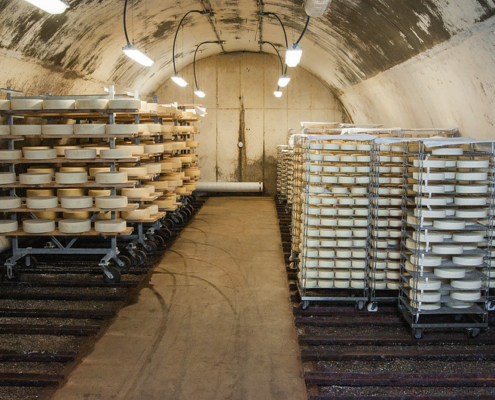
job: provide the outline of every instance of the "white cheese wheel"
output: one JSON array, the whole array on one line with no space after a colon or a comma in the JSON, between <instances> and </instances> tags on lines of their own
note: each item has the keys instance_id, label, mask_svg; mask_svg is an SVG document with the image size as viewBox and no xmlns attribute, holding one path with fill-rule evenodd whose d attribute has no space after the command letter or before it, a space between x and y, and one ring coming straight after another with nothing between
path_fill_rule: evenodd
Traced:
<instances>
[{"instance_id":1,"label":"white cheese wheel","mask_svg":"<svg viewBox=\"0 0 495 400\"><path fill-rule=\"evenodd\" d=\"M75 100L71 99L66 99L62 100L43 100L43 109L46 110L74 110L75 108Z\"/></svg>"},{"instance_id":2,"label":"white cheese wheel","mask_svg":"<svg viewBox=\"0 0 495 400\"><path fill-rule=\"evenodd\" d=\"M422 165L422 167L425 168L445 168L446 164L445 160L433 160L429 159L427 160L423 160L422 164L420 162L420 160L414 160L413 163L414 167L418 168Z\"/></svg>"},{"instance_id":3,"label":"white cheese wheel","mask_svg":"<svg viewBox=\"0 0 495 400\"><path fill-rule=\"evenodd\" d=\"M57 125L41 125L41 133L44 135L70 135L74 133L74 129L72 124L61 124Z\"/></svg>"},{"instance_id":4,"label":"white cheese wheel","mask_svg":"<svg viewBox=\"0 0 495 400\"><path fill-rule=\"evenodd\" d=\"M146 146L140 145L116 145L115 148L118 149L131 150L131 154L132 156L136 156L144 154L144 147Z\"/></svg>"},{"instance_id":5,"label":"white cheese wheel","mask_svg":"<svg viewBox=\"0 0 495 400\"><path fill-rule=\"evenodd\" d=\"M463 149L461 148L449 147L445 147L443 148L437 148L432 150L432 154L435 155L450 155L454 156L463 155Z\"/></svg>"},{"instance_id":6,"label":"white cheese wheel","mask_svg":"<svg viewBox=\"0 0 495 400\"><path fill-rule=\"evenodd\" d=\"M462 280L452 280L450 283L452 287L459 289L468 290L472 290L481 289L482 285L482 279L478 278L467 279L466 278Z\"/></svg>"},{"instance_id":7,"label":"white cheese wheel","mask_svg":"<svg viewBox=\"0 0 495 400\"><path fill-rule=\"evenodd\" d=\"M12 232L18 230L18 222L15 220L0 220L0 233L7 233Z\"/></svg>"},{"instance_id":8,"label":"white cheese wheel","mask_svg":"<svg viewBox=\"0 0 495 400\"><path fill-rule=\"evenodd\" d=\"M454 203L457 205L482 206L483 206L487 204L487 198L485 197L456 197L454 199Z\"/></svg>"},{"instance_id":9,"label":"white cheese wheel","mask_svg":"<svg viewBox=\"0 0 495 400\"><path fill-rule=\"evenodd\" d=\"M0 197L0 209L3 210L9 209L16 208L21 206L21 198L17 197L9 196L5 197Z\"/></svg>"},{"instance_id":10,"label":"white cheese wheel","mask_svg":"<svg viewBox=\"0 0 495 400\"><path fill-rule=\"evenodd\" d=\"M487 185L456 185L455 188L456 193L467 194L483 194L487 193L488 188Z\"/></svg>"},{"instance_id":11,"label":"white cheese wheel","mask_svg":"<svg viewBox=\"0 0 495 400\"><path fill-rule=\"evenodd\" d=\"M466 209L462 210L456 210L455 212L455 216L459 218L466 218L473 219L486 218L487 216L487 209Z\"/></svg>"},{"instance_id":12,"label":"white cheese wheel","mask_svg":"<svg viewBox=\"0 0 495 400\"><path fill-rule=\"evenodd\" d=\"M80 149L83 147L79 146L72 145L70 146L54 146L54 150L56 151L57 155L57 156L64 157L65 155L65 151L68 149Z\"/></svg>"},{"instance_id":13,"label":"white cheese wheel","mask_svg":"<svg viewBox=\"0 0 495 400\"><path fill-rule=\"evenodd\" d=\"M445 197L434 197L430 198L426 197L415 197L415 204L420 204L423 206L445 206L448 204L449 198Z\"/></svg>"},{"instance_id":14,"label":"white cheese wheel","mask_svg":"<svg viewBox=\"0 0 495 400\"><path fill-rule=\"evenodd\" d=\"M11 184L15 183L16 179L16 175L15 172L0 172L0 185Z\"/></svg>"},{"instance_id":15,"label":"white cheese wheel","mask_svg":"<svg viewBox=\"0 0 495 400\"><path fill-rule=\"evenodd\" d=\"M410 290L409 293L409 298L415 301L423 302L428 303L434 303L439 302L441 298L441 294L440 292L432 291L418 291Z\"/></svg>"},{"instance_id":16,"label":"white cheese wheel","mask_svg":"<svg viewBox=\"0 0 495 400\"><path fill-rule=\"evenodd\" d=\"M319 154L310 154L309 157L307 155L306 159L308 159L312 161L321 161L323 160L323 156ZM173 143L174 149L179 149L178 145L180 144L175 142Z\"/></svg>"},{"instance_id":17,"label":"white cheese wheel","mask_svg":"<svg viewBox=\"0 0 495 400\"><path fill-rule=\"evenodd\" d=\"M91 219L63 219L58 222L58 229L63 233L82 233L87 232L91 230Z\"/></svg>"},{"instance_id":18,"label":"white cheese wheel","mask_svg":"<svg viewBox=\"0 0 495 400\"><path fill-rule=\"evenodd\" d=\"M340 176L342 177L338 177L338 183L341 184L353 184L355 182L355 178L353 177L344 177Z\"/></svg>"},{"instance_id":19,"label":"white cheese wheel","mask_svg":"<svg viewBox=\"0 0 495 400\"><path fill-rule=\"evenodd\" d=\"M312 172L321 172L323 171L323 167L318 165L310 165L309 167L309 171Z\"/></svg>"},{"instance_id":20,"label":"white cheese wheel","mask_svg":"<svg viewBox=\"0 0 495 400\"><path fill-rule=\"evenodd\" d=\"M128 158L132 157L132 151L133 150L125 148L127 149L113 149L101 150L100 153L100 157L103 159L119 159Z\"/></svg>"},{"instance_id":21,"label":"white cheese wheel","mask_svg":"<svg viewBox=\"0 0 495 400\"><path fill-rule=\"evenodd\" d=\"M318 279L318 287L325 288L332 288L334 285L332 280L326 280Z\"/></svg>"},{"instance_id":22,"label":"white cheese wheel","mask_svg":"<svg viewBox=\"0 0 495 400\"><path fill-rule=\"evenodd\" d=\"M355 151L357 148L358 147L354 144L341 144L340 147L341 150L351 151Z\"/></svg>"},{"instance_id":23,"label":"white cheese wheel","mask_svg":"<svg viewBox=\"0 0 495 400\"><path fill-rule=\"evenodd\" d=\"M433 223L433 227L440 229L459 230L461 230L465 228L465 223L464 221L454 220L435 220Z\"/></svg>"},{"instance_id":24,"label":"white cheese wheel","mask_svg":"<svg viewBox=\"0 0 495 400\"><path fill-rule=\"evenodd\" d=\"M445 244L434 244L436 245L432 245L432 252L438 254L445 254L449 255L458 254L462 254L464 250L463 246L461 246L457 244L453 245Z\"/></svg>"},{"instance_id":25,"label":"white cheese wheel","mask_svg":"<svg viewBox=\"0 0 495 400\"><path fill-rule=\"evenodd\" d=\"M348 279L352 276L351 275L350 271L346 270L335 270L334 272L336 280L337 279Z\"/></svg>"},{"instance_id":26,"label":"white cheese wheel","mask_svg":"<svg viewBox=\"0 0 495 400\"><path fill-rule=\"evenodd\" d=\"M458 160L456 164L457 168L488 168L489 166L489 160Z\"/></svg>"},{"instance_id":27,"label":"white cheese wheel","mask_svg":"<svg viewBox=\"0 0 495 400\"><path fill-rule=\"evenodd\" d=\"M124 212L122 214L123 218L127 220L138 220L148 218L150 218L150 211L147 207L142 209L138 209L130 211Z\"/></svg>"},{"instance_id":28,"label":"white cheese wheel","mask_svg":"<svg viewBox=\"0 0 495 400\"><path fill-rule=\"evenodd\" d=\"M413 179L418 180L422 179L428 181L432 181L445 180L445 174L443 173L438 172L434 173L424 173L414 172L413 175Z\"/></svg>"},{"instance_id":29,"label":"white cheese wheel","mask_svg":"<svg viewBox=\"0 0 495 400\"><path fill-rule=\"evenodd\" d=\"M107 209L111 209L120 208L126 207L128 204L128 198L125 196L103 196L95 198L95 203L96 207Z\"/></svg>"},{"instance_id":30,"label":"white cheese wheel","mask_svg":"<svg viewBox=\"0 0 495 400\"><path fill-rule=\"evenodd\" d=\"M484 239L484 235L483 233L473 232L462 232L458 233L454 233L452 236L452 240L456 242L474 243L478 242L482 242Z\"/></svg>"},{"instance_id":31,"label":"white cheese wheel","mask_svg":"<svg viewBox=\"0 0 495 400\"><path fill-rule=\"evenodd\" d=\"M95 181L100 184L115 184L124 183L128 181L128 177L127 172L123 171L114 171L112 172L97 172L95 176Z\"/></svg>"},{"instance_id":32,"label":"white cheese wheel","mask_svg":"<svg viewBox=\"0 0 495 400\"><path fill-rule=\"evenodd\" d=\"M481 266L483 263L483 256L476 256L470 255L472 256L455 256L452 258L452 262L457 265L466 266Z\"/></svg>"},{"instance_id":33,"label":"white cheese wheel","mask_svg":"<svg viewBox=\"0 0 495 400\"><path fill-rule=\"evenodd\" d=\"M324 155L323 157L323 161L328 162L339 162L340 160L340 156L330 155Z\"/></svg>"},{"instance_id":34,"label":"white cheese wheel","mask_svg":"<svg viewBox=\"0 0 495 400\"><path fill-rule=\"evenodd\" d=\"M451 291L449 296L453 299L461 301L476 301L481 299L481 292L479 291Z\"/></svg>"},{"instance_id":35,"label":"white cheese wheel","mask_svg":"<svg viewBox=\"0 0 495 400\"><path fill-rule=\"evenodd\" d=\"M456 173L456 178L457 180L466 181L479 181L486 180L487 178L487 173L485 172L460 172Z\"/></svg>"},{"instance_id":36,"label":"white cheese wheel","mask_svg":"<svg viewBox=\"0 0 495 400\"><path fill-rule=\"evenodd\" d=\"M366 251L362 250L353 250L352 253L352 257L355 258L366 258L367 256L367 255Z\"/></svg>"},{"instance_id":37,"label":"white cheese wheel","mask_svg":"<svg viewBox=\"0 0 495 400\"><path fill-rule=\"evenodd\" d=\"M465 272L467 272L463 269L457 268L435 268L434 271L434 275L435 275L441 278L450 279L460 279L465 277Z\"/></svg>"},{"instance_id":38,"label":"white cheese wheel","mask_svg":"<svg viewBox=\"0 0 495 400\"><path fill-rule=\"evenodd\" d=\"M54 196L33 196L35 197L30 197L26 198L26 204L28 208L37 209L47 209L54 208L58 207L58 197Z\"/></svg>"},{"instance_id":39,"label":"white cheese wheel","mask_svg":"<svg viewBox=\"0 0 495 400\"><path fill-rule=\"evenodd\" d=\"M22 150L0 150L0 160L17 160L22 158Z\"/></svg>"},{"instance_id":40,"label":"white cheese wheel","mask_svg":"<svg viewBox=\"0 0 495 400\"><path fill-rule=\"evenodd\" d=\"M357 161L357 157L355 156L341 156L340 159L341 162L355 162Z\"/></svg>"},{"instance_id":41,"label":"white cheese wheel","mask_svg":"<svg viewBox=\"0 0 495 400\"><path fill-rule=\"evenodd\" d=\"M96 155L96 150L91 148L85 148L83 149L66 149L65 152L65 158L70 159L92 159L96 158L97 154Z\"/></svg>"},{"instance_id":42,"label":"white cheese wheel","mask_svg":"<svg viewBox=\"0 0 495 400\"><path fill-rule=\"evenodd\" d=\"M62 197L60 198L61 206L64 208L73 209L77 209L88 208L93 206L93 198L90 196L65 196L67 197Z\"/></svg>"},{"instance_id":43,"label":"white cheese wheel","mask_svg":"<svg viewBox=\"0 0 495 400\"><path fill-rule=\"evenodd\" d=\"M428 266L426 267L440 266L442 262L442 257L429 255L416 257L416 255L411 255L410 258L410 262L415 265L420 266Z\"/></svg>"},{"instance_id":44,"label":"white cheese wheel","mask_svg":"<svg viewBox=\"0 0 495 400\"><path fill-rule=\"evenodd\" d=\"M413 279L415 278L410 278L409 281L409 286L418 290L422 290L435 291L440 289L443 281L431 279L425 278Z\"/></svg>"},{"instance_id":45,"label":"white cheese wheel","mask_svg":"<svg viewBox=\"0 0 495 400\"><path fill-rule=\"evenodd\" d=\"M418 235L418 232L413 232L413 240L418 240L422 242L439 243L443 242L444 240L444 235L443 233L439 233L428 231L426 232L420 232Z\"/></svg>"},{"instance_id":46,"label":"white cheese wheel","mask_svg":"<svg viewBox=\"0 0 495 400\"><path fill-rule=\"evenodd\" d=\"M11 135L20 135L24 136L37 135L41 135L41 125L12 125L11 128Z\"/></svg>"},{"instance_id":47,"label":"white cheese wheel","mask_svg":"<svg viewBox=\"0 0 495 400\"><path fill-rule=\"evenodd\" d=\"M162 153L165 151L164 146L163 144L146 144L148 145L144 145L144 153L148 154L151 153Z\"/></svg>"},{"instance_id":48,"label":"white cheese wheel","mask_svg":"<svg viewBox=\"0 0 495 400\"><path fill-rule=\"evenodd\" d=\"M43 100L41 99L11 99L10 104L10 108L13 110L41 110L43 107Z\"/></svg>"},{"instance_id":49,"label":"white cheese wheel","mask_svg":"<svg viewBox=\"0 0 495 400\"><path fill-rule=\"evenodd\" d=\"M55 149L25 149L27 148L23 149L24 157L26 159L34 160L45 159L53 159L57 158L57 153Z\"/></svg>"},{"instance_id":50,"label":"white cheese wheel","mask_svg":"<svg viewBox=\"0 0 495 400\"><path fill-rule=\"evenodd\" d=\"M19 181L21 184L28 185L35 185L48 184L52 182L52 175L48 173L25 173L23 174L19 174Z\"/></svg>"},{"instance_id":51,"label":"white cheese wheel","mask_svg":"<svg viewBox=\"0 0 495 400\"><path fill-rule=\"evenodd\" d=\"M87 172L57 172L55 177L56 183L61 184L77 184L86 183L87 181L88 176Z\"/></svg>"},{"instance_id":52,"label":"white cheese wheel","mask_svg":"<svg viewBox=\"0 0 495 400\"><path fill-rule=\"evenodd\" d=\"M35 234L51 232L55 230L55 220L38 219L36 220L23 220L23 229L25 233Z\"/></svg>"},{"instance_id":53,"label":"white cheese wheel","mask_svg":"<svg viewBox=\"0 0 495 400\"><path fill-rule=\"evenodd\" d=\"M10 110L10 100L0 100L0 110Z\"/></svg>"},{"instance_id":54,"label":"white cheese wheel","mask_svg":"<svg viewBox=\"0 0 495 400\"><path fill-rule=\"evenodd\" d=\"M106 109L108 106L108 102L110 102L106 99L79 99L75 101L75 105L76 109L78 109L83 110L81 109L88 110L92 109L99 110Z\"/></svg>"},{"instance_id":55,"label":"white cheese wheel","mask_svg":"<svg viewBox=\"0 0 495 400\"><path fill-rule=\"evenodd\" d=\"M97 232L106 233L115 233L122 232L126 230L126 220L116 219L114 220L100 220L95 222L95 229Z\"/></svg>"},{"instance_id":56,"label":"white cheese wheel","mask_svg":"<svg viewBox=\"0 0 495 400\"><path fill-rule=\"evenodd\" d=\"M150 193L149 188L145 187L137 187L135 188L123 188L121 194L122 192L122 196L126 196L131 199L133 199L146 198L150 196Z\"/></svg>"},{"instance_id":57,"label":"white cheese wheel","mask_svg":"<svg viewBox=\"0 0 495 400\"><path fill-rule=\"evenodd\" d=\"M441 308L441 303L425 303L410 301L410 304L412 308L425 311L432 311L437 310Z\"/></svg>"},{"instance_id":58,"label":"white cheese wheel","mask_svg":"<svg viewBox=\"0 0 495 400\"><path fill-rule=\"evenodd\" d=\"M380 290L382 290L386 288L387 287L387 283L382 281L372 281L371 283L370 281L370 286L375 289Z\"/></svg>"},{"instance_id":59,"label":"white cheese wheel","mask_svg":"<svg viewBox=\"0 0 495 400\"><path fill-rule=\"evenodd\" d=\"M148 174L156 174L161 173L162 169L162 164L158 163L151 163L149 164L145 164L144 166L146 167L147 173ZM190 177L190 174L188 174L188 170L186 170L186 175L189 175ZM194 171L193 171L191 172L196 172Z\"/></svg>"},{"instance_id":60,"label":"white cheese wheel","mask_svg":"<svg viewBox=\"0 0 495 400\"><path fill-rule=\"evenodd\" d=\"M106 125L104 124L77 124L73 126L74 132L74 134L79 135L104 135L106 132Z\"/></svg>"},{"instance_id":61,"label":"white cheese wheel","mask_svg":"<svg viewBox=\"0 0 495 400\"><path fill-rule=\"evenodd\" d=\"M151 133L161 133L161 124L148 124L148 131ZM150 105L150 103L147 104Z\"/></svg>"},{"instance_id":62,"label":"white cheese wheel","mask_svg":"<svg viewBox=\"0 0 495 400\"><path fill-rule=\"evenodd\" d=\"M10 125L0 125L0 136L10 135Z\"/></svg>"},{"instance_id":63,"label":"white cheese wheel","mask_svg":"<svg viewBox=\"0 0 495 400\"><path fill-rule=\"evenodd\" d=\"M338 179L336 176L322 176L321 178L321 182L329 184L333 184L337 183Z\"/></svg>"},{"instance_id":64,"label":"white cheese wheel","mask_svg":"<svg viewBox=\"0 0 495 400\"><path fill-rule=\"evenodd\" d=\"M119 168L119 172L126 172L128 177L137 177L146 176L147 174L147 170L146 166L140 166L138 167L123 167Z\"/></svg>"},{"instance_id":65,"label":"white cheese wheel","mask_svg":"<svg viewBox=\"0 0 495 400\"><path fill-rule=\"evenodd\" d=\"M135 109L137 110L141 109L141 100L137 99L112 99L114 100L109 100L108 104L108 108L111 109Z\"/></svg>"},{"instance_id":66,"label":"white cheese wheel","mask_svg":"<svg viewBox=\"0 0 495 400\"><path fill-rule=\"evenodd\" d=\"M337 288L348 288L350 286L350 282L346 280L334 280L334 286Z\"/></svg>"},{"instance_id":67,"label":"white cheese wheel","mask_svg":"<svg viewBox=\"0 0 495 400\"><path fill-rule=\"evenodd\" d=\"M106 134L111 135L135 135L139 133L138 125L134 124L107 124L105 128L105 130Z\"/></svg>"},{"instance_id":68,"label":"white cheese wheel","mask_svg":"<svg viewBox=\"0 0 495 400\"><path fill-rule=\"evenodd\" d=\"M313 288L317 286L317 280L315 279L306 279L301 282L301 286L304 287L309 288Z\"/></svg>"},{"instance_id":69,"label":"white cheese wheel","mask_svg":"<svg viewBox=\"0 0 495 400\"><path fill-rule=\"evenodd\" d=\"M422 208L424 209L415 209L414 211L414 215L418 218L422 217L425 218L444 218L448 215L446 215L446 210L438 209L440 210L429 210Z\"/></svg>"}]
</instances>

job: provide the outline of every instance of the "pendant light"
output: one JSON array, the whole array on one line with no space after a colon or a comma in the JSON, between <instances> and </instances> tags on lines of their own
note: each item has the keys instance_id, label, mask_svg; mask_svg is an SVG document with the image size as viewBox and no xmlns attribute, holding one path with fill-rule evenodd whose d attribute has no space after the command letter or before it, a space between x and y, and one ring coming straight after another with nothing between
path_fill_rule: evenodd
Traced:
<instances>
[{"instance_id":1,"label":"pendant light","mask_svg":"<svg viewBox=\"0 0 495 400\"><path fill-rule=\"evenodd\" d=\"M274 96L278 98L282 97L283 93L284 92L280 91L280 89L278 86L276 91L274 91Z\"/></svg>"},{"instance_id":2,"label":"pendant light","mask_svg":"<svg viewBox=\"0 0 495 400\"><path fill-rule=\"evenodd\" d=\"M285 62L288 67L296 67L299 63L301 59L303 50L299 45L299 43L305 33L309 23L310 16L308 16L303 30L300 36L296 42L292 46L288 47L286 51Z\"/></svg>"},{"instance_id":3,"label":"pendant light","mask_svg":"<svg viewBox=\"0 0 495 400\"><path fill-rule=\"evenodd\" d=\"M200 90L198 85L196 71L196 61L197 53L200 47L205 44L222 44L222 42L220 41L207 41L200 43L196 48L193 61L193 71L194 75L195 89L194 93L197 97L202 98L203 98L207 95L201 90Z\"/></svg>"},{"instance_id":4,"label":"pendant light","mask_svg":"<svg viewBox=\"0 0 495 400\"><path fill-rule=\"evenodd\" d=\"M139 50L136 45L130 43L127 31L126 22L127 4L128 0L125 0L124 7L123 19L124 25L124 30L127 43L123 48L123 52L130 58L135 61L144 66L149 67L153 65L154 61L146 55Z\"/></svg>"},{"instance_id":5,"label":"pendant light","mask_svg":"<svg viewBox=\"0 0 495 400\"><path fill-rule=\"evenodd\" d=\"M279 59L281 67L281 71L282 73L280 77L279 76L278 84L279 88L282 87L286 87L290 81L290 77L286 75L286 71L284 71L284 65L279 52L277 48L270 42L266 41L263 41L259 43L262 44L268 44L272 46L276 53ZM277 92L279 91L278 89Z\"/></svg>"},{"instance_id":6,"label":"pendant light","mask_svg":"<svg viewBox=\"0 0 495 400\"><path fill-rule=\"evenodd\" d=\"M69 6L68 2L65 0L25 0L29 3L51 14L60 14L64 12Z\"/></svg>"}]
</instances>

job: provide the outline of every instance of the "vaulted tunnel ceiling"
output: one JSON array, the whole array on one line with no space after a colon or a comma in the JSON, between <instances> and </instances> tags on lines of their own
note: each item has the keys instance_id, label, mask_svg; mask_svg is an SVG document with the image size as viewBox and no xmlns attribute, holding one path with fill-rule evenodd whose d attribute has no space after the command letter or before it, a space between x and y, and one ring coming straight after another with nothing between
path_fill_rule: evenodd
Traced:
<instances>
[{"instance_id":1,"label":"vaulted tunnel ceiling","mask_svg":"<svg viewBox=\"0 0 495 400\"><path fill-rule=\"evenodd\" d=\"M190 15L180 31L177 42L177 64L179 69L191 63L196 46L204 40L223 40L223 46L212 44L203 46L198 58L203 58L222 52L242 51L275 53L269 45L259 46L259 39L272 42L284 53L285 44L282 30L278 21L272 17L259 18L259 11L274 12L282 19L291 45L302 31L306 19L301 0L180 0L176 1L150 0L129 0L127 24L130 36L156 63L150 68L142 67L127 58L122 51L125 41L122 19L124 0L69 0L70 7L64 14L51 16L22 0L0 0L0 49L4 56L15 57L65 72L75 79L79 78L151 93L173 74L172 59L172 45L175 31L182 16L189 10L212 9L214 17L197 14ZM330 10L322 18L311 18L307 32L300 44L305 51L300 65L324 80L337 95L349 87L370 78L427 50L495 14L495 0L333 0Z\"/></svg>"}]
</instances>

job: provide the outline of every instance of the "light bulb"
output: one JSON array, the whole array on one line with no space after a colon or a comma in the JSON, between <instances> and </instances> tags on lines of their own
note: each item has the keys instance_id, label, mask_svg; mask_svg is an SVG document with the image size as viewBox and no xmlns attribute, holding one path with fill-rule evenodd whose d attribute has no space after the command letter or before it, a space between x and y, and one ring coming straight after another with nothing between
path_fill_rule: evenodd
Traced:
<instances>
[{"instance_id":1,"label":"light bulb","mask_svg":"<svg viewBox=\"0 0 495 400\"><path fill-rule=\"evenodd\" d=\"M64 12L69 6L66 0L26 0L26 1L39 8L51 14L60 14Z\"/></svg>"},{"instance_id":2,"label":"light bulb","mask_svg":"<svg viewBox=\"0 0 495 400\"><path fill-rule=\"evenodd\" d=\"M279 79L278 82L278 86L283 88L287 86L290 81L290 77L286 75L282 75Z\"/></svg>"},{"instance_id":3,"label":"light bulb","mask_svg":"<svg viewBox=\"0 0 495 400\"><path fill-rule=\"evenodd\" d=\"M282 97L283 93L282 91L278 90L276 91L274 91L275 98L276 97L278 98Z\"/></svg>"},{"instance_id":4,"label":"light bulb","mask_svg":"<svg viewBox=\"0 0 495 400\"><path fill-rule=\"evenodd\" d=\"M182 77L177 74L174 74L171 79L178 85L181 87L184 87L188 85L188 84Z\"/></svg>"},{"instance_id":5,"label":"light bulb","mask_svg":"<svg viewBox=\"0 0 495 400\"><path fill-rule=\"evenodd\" d=\"M295 67L299 64L302 54L303 50L302 49L299 45L295 44L294 45L289 47L286 51L286 55L285 60L287 66L290 67Z\"/></svg>"},{"instance_id":6,"label":"light bulb","mask_svg":"<svg viewBox=\"0 0 495 400\"><path fill-rule=\"evenodd\" d=\"M200 98L204 98L206 96L204 92L201 90L198 89L194 92L196 96Z\"/></svg>"},{"instance_id":7,"label":"light bulb","mask_svg":"<svg viewBox=\"0 0 495 400\"><path fill-rule=\"evenodd\" d=\"M152 60L138 49L135 45L127 44L123 49L124 52L128 57L142 65L148 67L153 65L154 61Z\"/></svg>"}]
</instances>

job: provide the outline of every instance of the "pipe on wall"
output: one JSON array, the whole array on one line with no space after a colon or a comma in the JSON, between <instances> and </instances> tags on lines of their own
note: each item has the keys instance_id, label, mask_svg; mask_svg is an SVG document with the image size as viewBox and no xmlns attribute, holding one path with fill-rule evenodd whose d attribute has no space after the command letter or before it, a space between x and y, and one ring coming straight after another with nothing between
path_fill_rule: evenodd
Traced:
<instances>
[{"instance_id":1,"label":"pipe on wall","mask_svg":"<svg viewBox=\"0 0 495 400\"><path fill-rule=\"evenodd\" d=\"M196 191L201 192L233 192L237 193L241 192L246 193L246 192L255 193L263 193L263 182L206 182L200 181L197 185Z\"/></svg>"}]
</instances>

